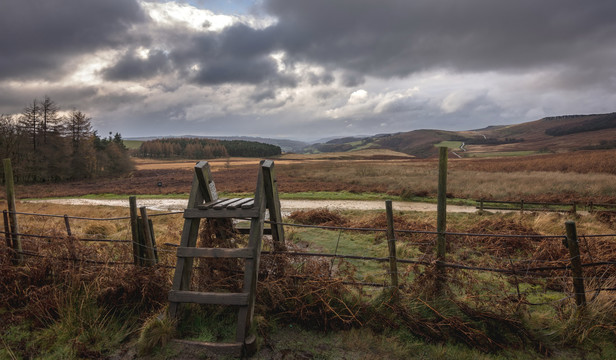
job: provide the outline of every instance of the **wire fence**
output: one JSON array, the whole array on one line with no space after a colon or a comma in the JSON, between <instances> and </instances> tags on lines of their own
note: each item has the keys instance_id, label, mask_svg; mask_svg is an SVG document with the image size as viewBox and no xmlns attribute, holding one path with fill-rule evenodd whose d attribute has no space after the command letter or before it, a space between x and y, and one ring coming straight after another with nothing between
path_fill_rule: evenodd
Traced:
<instances>
[{"instance_id":1,"label":"wire fence","mask_svg":"<svg viewBox=\"0 0 616 360\"><path fill-rule=\"evenodd\" d=\"M127 221L132 217L91 218L87 217L20 212L12 212L16 215L58 218L65 219L66 234L56 233L45 235L22 232L14 233L7 231L6 216L5 221L4 242L9 250L15 252L10 246L11 238L17 235L27 242L34 243L25 250L17 251L20 255L31 257L50 257L57 260L109 266L135 266L134 258L146 260L142 255L133 253L128 245L144 247L144 243L137 243L129 237L117 239L84 237L72 235L69 220L103 221ZM468 271L494 274L511 277L510 282L515 282L518 297L522 296L519 287L520 281L530 281L545 280L564 283L580 278L571 275L573 257L562 256L555 259L541 259L515 258L512 253L507 256L497 256L490 254L481 254L483 261L491 264L467 264L456 262L446 262L433 259L432 254L424 252L419 258L395 258L395 262L402 265L432 267L437 266L457 271ZM600 259L591 250L588 239L616 239L616 234L580 235L585 249L581 266L585 269L593 269L588 276L583 276L582 280L593 283L596 288L582 292L597 294L604 291L616 291L612 286L604 287L603 280L616 276L616 261ZM101 260L101 253L97 253L97 258L81 258L59 255L43 254L35 250L55 239L68 237L74 241L97 243L124 247L114 250L113 259ZM334 253L288 250L282 251L270 250L262 251L262 255L267 256L283 255L291 257L303 257L332 258L332 268L336 259L343 261L367 261L381 263L391 262L391 257L380 257L350 254L338 254L338 242ZM461 238L486 239L515 239L521 242L535 242L550 241L553 247L563 247L557 240L566 241L567 237L563 235L511 234L444 232L449 239ZM381 234L388 229L311 225L282 222L265 221L271 226L280 225L287 228L314 229L343 232ZM165 242L153 247L161 254L161 260L156 266L173 269L177 244ZM436 236L440 233L435 231L395 229L393 233L401 236L410 235ZM387 279L377 283L355 279L347 282L355 285L381 287L388 287ZM430 239L417 241L405 238L403 242L417 246L427 246L435 243ZM561 299L538 303L526 301L528 305L542 305L561 301L574 297L577 290ZM183 214L182 211L151 214L150 217L157 217ZM407 280L400 287L410 286ZM561 286L564 291L568 286Z\"/></svg>"}]
</instances>

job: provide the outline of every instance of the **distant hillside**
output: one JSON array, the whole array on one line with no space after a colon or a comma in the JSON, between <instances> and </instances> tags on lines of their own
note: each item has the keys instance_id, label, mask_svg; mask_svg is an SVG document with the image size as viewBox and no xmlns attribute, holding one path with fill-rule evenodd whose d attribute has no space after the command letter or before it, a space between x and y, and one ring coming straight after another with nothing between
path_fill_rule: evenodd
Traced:
<instances>
[{"instance_id":1,"label":"distant hillside","mask_svg":"<svg viewBox=\"0 0 616 360\"><path fill-rule=\"evenodd\" d=\"M391 134L380 134L371 136L331 137L321 139L319 143L310 144L294 140L251 137L226 137L184 136L192 138L207 138L221 140L237 140L252 141L279 146L283 152L304 153L328 153L375 149L391 150L421 158L435 156L438 151L437 146L447 146L451 148L457 148L456 152L460 157L509 156L551 152L563 152L587 149L607 149L616 148L616 112L606 114L570 115L547 117L539 120L512 125L500 125L465 131L450 131L425 129ZM149 140L154 138L132 138L127 140Z\"/></svg>"},{"instance_id":2,"label":"distant hillside","mask_svg":"<svg viewBox=\"0 0 616 360\"><path fill-rule=\"evenodd\" d=\"M333 139L321 144L314 144L306 149L310 152L329 152L352 151L362 149L387 149L419 157L431 157L437 154L437 145L458 148L457 153L462 157L479 156L491 156L518 155L545 152L561 152L585 149L603 149L616 147L616 112L606 114L572 115L549 117L534 121L509 126L491 126L481 129L465 131L449 131L424 129L392 134L382 134L364 138L352 137Z\"/></svg>"}]
</instances>

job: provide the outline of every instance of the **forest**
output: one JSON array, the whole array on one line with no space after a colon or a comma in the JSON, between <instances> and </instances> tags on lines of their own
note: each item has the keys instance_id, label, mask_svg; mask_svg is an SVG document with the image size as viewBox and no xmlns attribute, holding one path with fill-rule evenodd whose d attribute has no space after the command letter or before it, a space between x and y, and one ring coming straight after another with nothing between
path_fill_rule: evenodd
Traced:
<instances>
[{"instance_id":1,"label":"forest","mask_svg":"<svg viewBox=\"0 0 616 360\"><path fill-rule=\"evenodd\" d=\"M10 158L16 182L26 183L49 182L84 179L123 174L134 168L128 152L119 133L102 138L92 127L91 117L79 110L64 111L50 97L45 96L43 100L35 99L25 107L20 114L0 115L0 158ZM0 169L0 174L5 170Z\"/></svg>"},{"instance_id":2,"label":"forest","mask_svg":"<svg viewBox=\"0 0 616 360\"><path fill-rule=\"evenodd\" d=\"M250 141L236 140L219 140L200 138L164 138L143 142L137 152L137 156L151 158L180 158L205 159L231 157L267 157L280 155L282 151L279 146Z\"/></svg>"}]
</instances>

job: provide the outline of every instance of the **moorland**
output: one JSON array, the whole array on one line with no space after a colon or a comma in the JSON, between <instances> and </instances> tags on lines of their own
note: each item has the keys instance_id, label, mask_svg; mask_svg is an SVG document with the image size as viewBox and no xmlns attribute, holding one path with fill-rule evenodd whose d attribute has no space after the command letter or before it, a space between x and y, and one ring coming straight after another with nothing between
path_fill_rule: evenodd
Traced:
<instances>
[{"instance_id":1,"label":"moorland","mask_svg":"<svg viewBox=\"0 0 616 360\"><path fill-rule=\"evenodd\" d=\"M615 357L616 323L615 310L616 214L604 211L587 214L530 212L448 214L447 262L459 267L447 271L445 291L435 291L435 213L394 211L394 228L411 232L397 234L398 258L416 261L399 265L401 287L396 298L388 286L389 272L385 263L342 258L290 256L304 251L385 258L389 247L382 231L365 232L340 228L386 228L384 211L333 211L323 209L295 212L285 219L286 245L282 248L266 239L260 272L255 322L260 347L254 358L301 359L307 358L492 359L519 358L598 359ZM24 266L14 266L7 246L0 252L2 340L0 358L155 358L202 358L204 354L169 342L173 336L202 341L219 341L233 337L234 314L220 308L194 308L177 324L159 317L164 312L183 220L180 214L169 214L152 220L161 262L153 267L132 266L131 242L92 242L130 239L128 221L71 220L74 237L67 237L63 218L20 215L21 233L51 236L45 239L24 237L24 251L34 255L26 258ZM473 138L496 138L495 143L468 144L467 139L447 137L430 140L430 151L413 154L359 142L347 152L289 153L274 157L280 197L333 198L360 198L368 193L406 201L434 201L437 189L438 160L428 155L437 144L450 146L447 192L448 202L471 202L476 199L594 203L616 203L616 150L609 149L610 126L589 127L589 118L542 119L533 125L539 142L532 146L530 133L499 128L480 130ZM124 176L16 186L18 199L57 197L188 197L196 159L158 159L135 159L135 169ZM249 196L255 188L259 158L221 158L210 160L217 189L225 196ZM584 268L588 303L584 308L576 307L569 268L570 254L562 242L567 220L576 221L584 264L602 264ZM64 214L85 218L120 218L128 214L125 208L56 205L18 201L18 211L36 214ZM238 264L228 262L201 263L193 287L231 289L238 284ZM584 145L598 148L562 148L544 139L585 135ZM211 244L215 239L204 236L200 244ZM291 224L325 226L321 228L295 227ZM246 240L236 233L238 247Z\"/></svg>"}]
</instances>

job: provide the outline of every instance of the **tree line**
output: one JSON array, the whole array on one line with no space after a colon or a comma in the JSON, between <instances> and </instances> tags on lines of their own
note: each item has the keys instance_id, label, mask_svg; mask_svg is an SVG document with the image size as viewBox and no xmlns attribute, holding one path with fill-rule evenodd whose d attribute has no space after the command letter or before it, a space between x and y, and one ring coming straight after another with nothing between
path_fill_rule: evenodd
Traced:
<instances>
[{"instance_id":1,"label":"tree line","mask_svg":"<svg viewBox=\"0 0 616 360\"><path fill-rule=\"evenodd\" d=\"M8 115L4 114L0 115L0 158L11 158L15 181L24 183L85 179L126 173L134 168L128 152L119 133L102 138L92 129L91 118L80 110L63 111L48 95L43 100L35 99L24 107L23 111L19 114Z\"/></svg>"},{"instance_id":2,"label":"tree line","mask_svg":"<svg viewBox=\"0 0 616 360\"><path fill-rule=\"evenodd\" d=\"M230 157L267 157L279 155L283 152L279 146L257 142L238 140L219 140L200 138L165 138L146 141L141 144L137 152L137 156L152 158L179 158L204 159Z\"/></svg>"}]
</instances>

